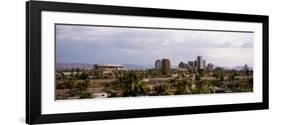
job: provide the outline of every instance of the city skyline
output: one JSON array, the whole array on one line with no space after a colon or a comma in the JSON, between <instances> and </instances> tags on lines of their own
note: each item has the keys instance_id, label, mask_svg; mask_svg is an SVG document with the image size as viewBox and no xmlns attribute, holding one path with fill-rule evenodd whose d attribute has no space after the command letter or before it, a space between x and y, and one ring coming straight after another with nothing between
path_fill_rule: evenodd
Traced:
<instances>
[{"instance_id":1,"label":"city skyline","mask_svg":"<svg viewBox=\"0 0 281 125\"><path fill-rule=\"evenodd\" d=\"M254 33L228 32L201 31L185 30L155 29L130 28L110 27L82 26L72 25L56 25L56 63L76 63L99 64L105 63L120 64L153 65L155 60L159 58L169 58L172 66L176 65L182 61L185 62L195 60L199 55L204 57L207 61L207 63L211 62L216 65L226 67L232 67L244 65L246 64L252 67L253 65L253 45Z\"/></svg>"}]
</instances>

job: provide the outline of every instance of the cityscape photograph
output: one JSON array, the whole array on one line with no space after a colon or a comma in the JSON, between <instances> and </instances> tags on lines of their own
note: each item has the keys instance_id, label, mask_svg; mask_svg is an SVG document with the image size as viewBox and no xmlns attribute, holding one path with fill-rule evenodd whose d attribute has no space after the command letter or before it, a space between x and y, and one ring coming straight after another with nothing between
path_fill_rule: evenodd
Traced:
<instances>
[{"instance_id":1,"label":"cityscape photograph","mask_svg":"<svg viewBox=\"0 0 281 125\"><path fill-rule=\"evenodd\" d=\"M55 28L56 32L56 52L55 56L56 60L55 71L55 100L85 99L117 98L126 97L141 97L164 96L191 95L206 94L245 93L253 92L254 80L253 81L254 53L254 33L250 32L197 30L179 29L128 27L84 25L56 24Z\"/></svg>"}]
</instances>

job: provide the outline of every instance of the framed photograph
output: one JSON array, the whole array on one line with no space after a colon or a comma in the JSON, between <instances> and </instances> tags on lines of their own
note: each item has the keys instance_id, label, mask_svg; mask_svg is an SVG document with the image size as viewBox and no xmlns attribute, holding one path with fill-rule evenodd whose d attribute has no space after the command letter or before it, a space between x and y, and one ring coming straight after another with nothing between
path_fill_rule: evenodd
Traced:
<instances>
[{"instance_id":1,"label":"framed photograph","mask_svg":"<svg viewBox=\"0 0 281 125\"><path fill-rule=\"evenodd\" d=\"M265 109L269 108L268 95L268 24L268 16L260 15L233 14L225 13L176 10L112 6L54 2L28 1L26 5L26 85L26 123L31 124L111 119L145 117L205 113Z\"/></svg>"}]
</instances>

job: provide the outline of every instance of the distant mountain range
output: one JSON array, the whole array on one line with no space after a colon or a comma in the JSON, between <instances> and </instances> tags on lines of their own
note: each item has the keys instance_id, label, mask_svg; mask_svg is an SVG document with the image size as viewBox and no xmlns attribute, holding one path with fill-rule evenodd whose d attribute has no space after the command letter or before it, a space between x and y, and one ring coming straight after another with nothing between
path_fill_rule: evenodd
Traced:
<instances>
[{"instance_id":1,"label":"distant mountain range","mask_svg":"<svg viewBox=\"0 0 281 125\"><path fill-rule=\"evenodd\" d=\"M227 70L241 70L245 67L243 66L238 66L230 67L226 67L216 66L215 64L214 68L219 67L220 67ZM253 67L248 67L248 69L253 70Z\"/></svg>"},{"instance_id":2,"label":"distant mountain range","mask_svg":"<svg viewBox=\"0 0 281 125\"><path fill-rule=\"evenodd\" d=\"M93 65L91 64L75 63L57 63L56 65L56 69L59 70L69 70L78 68L81 69L92 69L93 67Z\"/></svg>"},{"instance_id":3,"label":"distant mountain range","mask_svg":"<svg viewBox=\"0 0 281 125\"><path fill-rule=\"evenodd\" d=\"M136 70L145 69L149 69L154 68L154 65L143 65L129 64L123 64L124 68L130 70Z\"/></svg>"},{"instance_id":4,"label":"distant mountain range","mask_svg":"<svg viewBox=\"0 0 281 125\"><path fill-rule=\"evenodd\" d=\"M90 64L78 63L57 63L56 65L56 69L59 70L69 70L78 68L81 69L92 69L94 64ZM125 69L132 70L133 70L136 69L134 70L147 69L154 68L154 65L144 65L128 64L121 64L123 65Z\"/></svg>"},{"instance_id":5,"label":"distant mountain range","mask_svg":"<svg viewBox=\"0 0 281 125\"><path fill-rule=\"evenodd\" d=\"M229 69L240 70L241 70L245 67L243 66L236 66ZM249 70L253 70L253 67L248 67Z\"/></svg>"},{"instance_id":6,"label":"distant mountain range","mask_svg":"<svg viewBox=\"0 0 281 125\"><path fill-rule=\"evenodd\" d=\"M92 69L94 64L78 63L57 63L56 65L56 69L59 70L69 70L78 68L81 69ZM154 68L154 65L144 65L128 64L121 64L123 65L125 69L132 70L149 69ZM234 67L223 67L224 69L233 70L231 69L237 70L241 70L245 67L243 66L236 66ZM172 68L177 68L177 65L172 65ZM250 70L254 69L252 68L254 67L249 67ZM213 67L217 67L219 66L215 66Z\"/></svg>"}]
</instances>

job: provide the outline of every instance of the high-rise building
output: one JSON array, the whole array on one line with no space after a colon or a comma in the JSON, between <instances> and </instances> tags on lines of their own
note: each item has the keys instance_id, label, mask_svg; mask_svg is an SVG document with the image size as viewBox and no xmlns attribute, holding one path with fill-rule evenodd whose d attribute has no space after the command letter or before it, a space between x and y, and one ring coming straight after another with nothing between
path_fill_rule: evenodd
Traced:
<instances>
[{"instance_id":1,"label":"high-rise building","mask_svg":"<svg viewBox=\"0 0 281 125\"><path fill-rule=\"evenodd\" d=\"M193 70L194 68L194 62L193 61L189 61L187 62L188 66L188 70Z\"/></svg>"},{"instance_id":2,"label":"high-rise building","mask_svg":"<svg viewBox=\"0 0 281 125\"><path fill-rule=\"evenodd\" d=\"M214 66L212 63L208 63L207 68L207 70L212 71Z\"/></svg>"},{"instance_id":3,"label":"high-rise building","mask_svg":"<svg viewBox=\"0 0 281 125\"><path fill-rule=\"evenodd\" d=\"M194 68L195 69L197 70L198 64L197 60L194 60L194 66L193 64Z\"/></svg>"},{"instance_id":4,"label":"high-rise building","mask_svg":"<svg viewBox=\"0 0 281 125\"><path fill-rule=\"evenodd\" d=\"M206 67L206 60L204 58L203 63L203 68L205 71Z\"/></svg>"},{"instance_id":5,"label":"high-rise building","mask_svg":"<svg viewBox=\"0 0 281 125\"><path fill-rule=\"evenodd\" d=\"M203 61L203 57L201 56L197 56L197 69L200 70L198 69L203 69L204 68L203 65L204 67Z\"/></svg>"},{"instance_id":6,"label":"high-rise building","mask_svg":"<svg viewBox=\"0 0 281 125\"><path fill-rule=\"evenodd\" d=\"M169 59L162 59L162 73L164 74L168 74L170 71L171 65Z\"/></svg>"},{"instance_id":7,"label":"high-rise building","mask_svg":"<svg viewBox=\"0 0 281 125\"><path fill-rule=\"evenodd\" d=\"M193 66L194 62L192 61L188 61L188 65L191 66Z\"/></svg>"},{"instance_id":8,"label":"high-rise building","mask_svg":"<svg viewBox=\"0 0 281 125\"><path fill-rule=\"evenodd\" d=\"M155 69L161 70L160 69L162 68L162 64L161 60L157 59L155 62Z\"/></svg>"},{"instance_id":9,"label":"high-rise building","mask_svg":"<svg viewBox=\"0 0 281 125\"><path fill-rule=\"evenodd\" d=\"M188 67L187 63L181 62L180 62L178 66L179 68L183 69L187 69L187 65Z\"/></svg>"},{"instance_id":10,"label":"high-rise building","mask_svg":"<svg viewBox=\"0 0 281 125\"><path fill-rule=\"evenodd\" d=\"M244 71L245 71L249 70L248 66L249 65L245 64L243 70Z\"/></svg>"}]
</instances>

